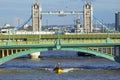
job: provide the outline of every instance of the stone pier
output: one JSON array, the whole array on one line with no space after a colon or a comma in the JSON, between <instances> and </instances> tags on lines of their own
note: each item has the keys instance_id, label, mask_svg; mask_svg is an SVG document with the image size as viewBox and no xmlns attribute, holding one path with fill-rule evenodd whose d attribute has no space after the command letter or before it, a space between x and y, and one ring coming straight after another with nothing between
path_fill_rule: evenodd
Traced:
<instances>
[{"instance_id":1,"label":"stone pier","mask_svg":"<svg viewBox=\"0 0 120 80\"><path fill-rule=\"evenodd\" d=\"M116 56L120 56L120 50L119 46L115 46L114 49L114 55Z\"/></svg>"},{"instance_id":2,"label":"stone pier","mask_svg":"<svg viewBox=\"0 0 120 80\"><path fill-rule=\"evenodd\" d=\"M30 58L34 59L38 59L40 55L40 52L38 52L30 54Z\"/></svg>"}]
</instances>

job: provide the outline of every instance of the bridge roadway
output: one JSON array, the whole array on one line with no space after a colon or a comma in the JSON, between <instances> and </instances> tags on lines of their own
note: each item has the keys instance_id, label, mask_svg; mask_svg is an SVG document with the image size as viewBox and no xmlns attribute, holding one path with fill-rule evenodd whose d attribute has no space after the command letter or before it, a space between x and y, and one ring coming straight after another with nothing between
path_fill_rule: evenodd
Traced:
<instances>
[{"instance_id":1,"label":"bridge roadway","mask_svg":"<svg viewBox=\"0 0 120 80\"><path fill-rule=\"evenodd\" d=\"M99 39L97 40L102 39L106 39L109 35L109 38L114 39L118 39L116 40L120 39L120 33L108 33L110 34L104 33L92 33L86 34L88 33L84 34L65 34L61 35L53 34L40 34L42 35L38 34L33 34L35 33L31 34L26 34L28 33L24 34L13 34L7 35L9 34L2 35L1 33L0 38L1 42L2 41L10 39L10 40L14 40L18 41L16 40L28 41L32 41L41 40L39 39L44 40L51 40L58 39L59 36L61 39L68 40L72 40L70 39L75 40L88 40L97 39L95 40Z\"/></svg>"},{"instance_id":2,"label":"bridge roadway","mask_svg":"<svg viewBox=\"0 0 120 80\"><path fill-rule=\"evenodd\" d=\"M120 34L118 33L112 33L106 34L108 33L102 34L94 34L90 33L88 34L70 34L66 35L64 34L62 35L58 34L41 34L43 35L37 34L22 34L4 35L0 35L0 64L2 64L8 61L13 59L27 54L31 54L35 52L39 52L51 50L62 50L73 51L82 52L90 54L92 54L106 58L110 60L115 61L120 63Z\"/></svg>"}]
</instances>

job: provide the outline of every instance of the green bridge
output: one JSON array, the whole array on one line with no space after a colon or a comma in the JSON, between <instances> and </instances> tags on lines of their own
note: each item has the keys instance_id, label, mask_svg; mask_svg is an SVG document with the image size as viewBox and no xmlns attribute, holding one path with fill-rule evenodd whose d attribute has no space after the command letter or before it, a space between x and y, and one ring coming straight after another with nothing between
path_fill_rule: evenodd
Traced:
<instances>
[{"instance_id":1,"label":"green bridge","mask_svg":"<svg viewBox=\"0 0 120 80\"><path fill-rule=\"evenodd\" d=\"M71 51L81 52L91 54L105 58L109 59L110 60L115 61L119 63L120 63L120 34L118 33L105 33L95 34L91 33L87 34L88 33L84 34L67 34L69 35L61 34L47 34L43 35L37 34L16 34L4 35L0 35L0 64L2 64L6 62L21 56L34 53L36 52L40 52L52 50L56 50Z\"/></svg>"}]
</instances>

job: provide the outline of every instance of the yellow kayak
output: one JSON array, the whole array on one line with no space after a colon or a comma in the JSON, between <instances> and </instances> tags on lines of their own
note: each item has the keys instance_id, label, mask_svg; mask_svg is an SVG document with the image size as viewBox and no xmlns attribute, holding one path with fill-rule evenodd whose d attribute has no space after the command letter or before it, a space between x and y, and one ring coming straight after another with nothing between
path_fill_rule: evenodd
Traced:
<instances>
[{"instance_id":1,"label":"yellow kayak","mask_svg":"<svg viewBox=\"0 0 120 80\"><path fill-rule=\"evenodd\" d=\"M63 70L61 66L60 68L60 63L56 64L58 65L52 70L54 71L58 74L62 74L63 72Z\"/></svg>"},{"instance_id":2,"label":"yellow kayak","mask_svg":"<svg viewBox=\"0 0 120 80\"><path fill-rule=\"evenodd\" d=\"M63 69L59 68L57 69L56 70L57 75L58 74L62 74L63 73Z\"/></svg>"},{"instance_id":3,"label":"yellow kayak","mask_svg":"<svg viewBox=\"0 0 120 80\"><path fill-rule=\"evenodd\" d=\"M63 69L60 67L56 67L52 70L54 71L58 74L62 74L63 73Z\"/></svg>"}]
</instances>

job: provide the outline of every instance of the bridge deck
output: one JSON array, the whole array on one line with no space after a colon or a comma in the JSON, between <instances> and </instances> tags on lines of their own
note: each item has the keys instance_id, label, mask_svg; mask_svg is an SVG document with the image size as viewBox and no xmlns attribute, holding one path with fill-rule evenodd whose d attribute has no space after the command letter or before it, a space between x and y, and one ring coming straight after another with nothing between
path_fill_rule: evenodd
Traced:
<instances>
[{"instance_id":1,"label":"bridge deck","mask_svg":"<svg viewBox=\"0 0 120 80\"><path fill-rule=\"evenodd\" d=\"M56 44L56 42L59 38L60 40L60 44L63 45L84 44L84 45L91 44L104 44L109 42L110 43L120 43L120 34L108 34L110 35L106 34L78 34L70 35L72 34L66 35L51 35L45 34L47 35L32 34L24 34L19 35L1 35L0 38L0 45L5 46L9 44L14 45L39 45L37 44L44 45L49 45L53 44L52 45Z\"/></svg>"},{"instance_id":2,"label":"bridge deck","mask_svg":"<svg viewBox=\"0 0 120 80\"><path fill-rule=\"evenodd\" d=\"M110 60L115 61L120 63L120 55L117 49L120 51L120 34L78 34L70 35L72 34L66 35L51 35L45 34L47 35L30 34L23 34L19 35L0 35L0 64L2 64L17 57L19 57L28 54L32 54L32 53L40 51L40 52L44 51L53 50L67 50L72 51L83 52L96 55L99 56L104 57Z\"/></svg>"},{"instance_id":3,"label":"bridge deck","mask_svg":"<svg viewBox=\"0 0 120 80\"><path fill-rule=\"evenodd\" d=\"M50 34L41 34L43 35L35 34L18 34L10 35L10 36L6 34L7 35L0 35L0 40L8 40L10 37L11 40L15 39L13 40L32 40L47 39L58 39L59 37L63 39L106 39L108 36L107 32L106 34L71 34L65 35L64 33L64 35ZM120 34L114 33L116 34L111 34L113 33L109 34L109 37L112 39L120 39Z\"/></svg>"}]
</instances>

